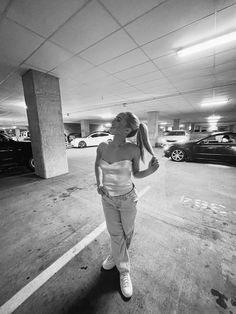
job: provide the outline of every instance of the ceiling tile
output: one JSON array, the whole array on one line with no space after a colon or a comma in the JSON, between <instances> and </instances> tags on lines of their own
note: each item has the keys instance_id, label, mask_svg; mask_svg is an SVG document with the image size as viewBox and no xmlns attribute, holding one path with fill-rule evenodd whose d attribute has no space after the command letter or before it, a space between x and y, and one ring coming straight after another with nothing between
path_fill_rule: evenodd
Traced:
<instances>
[{"instance_id":1,"label":"ceiling tile","mask_svg":"<svg viewBox=\"0 0 236 314\"><path fill-rule=\"evenodd\" d=\"M63 78L63 77L75 79L83 77L83 72L84 72L92 68L93 66L86 61L80 58L80 57L75 56L61 64L51 71L51 73L56 75L61 78Z\"/></svg>"},{"instance_id":2,"label":"ceiling tile","mask_svg":"<svg viewBox=\"0 0 236 314\"><path fill-rule=\"evenodd\" d=\"M120 27L115 21L103 8L100 4L95 1L91 1L87 6L74 16L61 28L49 39L52 41L75 53L78 53L99 41L116 30Z\"/></svg>"},{"instance_id":3,"label":"ceiling tile","mask_svg":"<svg viewBox=\"0 0 236 314\"><path fill-rule=\"evenodd\" d=\"M128 0L130 1L124 0L100 0L106 7L117 20L123 25L127 23L148 11L153 8L157 6L162 2L166 0L163 0Z\"/></svg>"},{"instance_id":4,"label":"ceiling tile","mask_svg":"<svg viewBox=\"0 0 236 314\"><path fill-rule=\"evenodd\" d=\"M142 17L136 20L130 24L126 26L126 29L137 42L141 45L148 42L158 38L171 32L187 25L205 17L210 14L214 13L214 0L207 0L209 1L201 0L176 0L174 1L167 1L163 3L155 9L150 12Z\"/></svg>"},{"instance_id":5,"label":"ceiling tile","mask_svg":"<svg viewBox=\"0 0 236 314\"><path fill-rule=\"evenodd\" d=\"M189 71L183 72L176 71L174 72L166 72L166 70L163 70L163 73L164 71L166 76L175 86L175 82L178 81L184 81L190 79L194 79L194 78L198 79L206 77L212 77L213 75L213 69L209 68L210 69L202 69Z\"/></svg>"},{"instance_id":6,"label":"ceiling tile","mask_svg":"<svg viewBox=\"0 0 236 314\"><path fill-rule=\"evenodd\" d=\"M189 106L189 103L184 96L180 95L172 97L166 97L166 98L161 100L163 104L171 106L179 106L183 108L184 107Z\"/></svg>"},{"instance_id":7,"label":"ceiling tile","mask_svg":"<svg viewBox=\"0 0 236 314\"><path fill-rule=\"evenodd\" d=\"M225 1L220 0L216 0L216 9L219 10L225 8L229 6L235 5L236 4L236 0L223 0Z\"/></svg>"},{"instance_id":8,"label":"ceiling tile","mask_svg":"<svg viewBox=\"0 0 236 314\"><path fill-rule=\"evenodd\" d=\"M83 73L82 73L76 77L74 79L79 82L84 83L93 82L97 80L103 79L108 76L108 73L105 72L98 68L93 68L89 70Z\"/></svg>"},{"instance_id":9,"label":"ceiling tile","mask_svg":"<svg viewBox=\"0 0 236 314\"><path fill-rule=\"evenodd\" d=\"M93 46L87 49L82 53L80 55L85 59L91 62L96 65L100 64L113 58L123 54L137 47L136 45L125 32L124 30L119 30Z\"/></svg>"},{"instance_id":10,"label":"ceiling tile","mask_svg":"<svg viewBox=\"0 0 236 314\"><path fill-rule=\"evenodd\" d=\"M231 84L236 83L236 71L234 68L233 70L223 71L221 71L215 74L216 81L220 83L221 85L224 84L230 84L232 89L236 87ZM232 97L235 98L235 97L236 96Z\"/></svg>"},{"instance_id":11,"label":"ceiling tile","mask_svg":"<svg viewBox=\"0 0 236 314\"><path fill-rule=\"evenodd\" d=\"M50 42L47 42L41 46L31 57L26 60L26 63L30 65L34 66L45 71L49 71L53 69L60 64L72 57L72 54Z\"/></svg>"},{"instance_id":12,"label":"ceiling tile","mask_svg":"<svg viewBox=\"0 0 236 314\"><path fill-rule=\"evenodd\" d=\"M161 70L163 70L164 73L183 73L190 72L195 70L199 70L207 68L209 68L213 69L214 63L214 57L212 56L208 56L208 57L196 59L196 60L183 63L171 67L169 63L168 65L168 62L163 62L163 59L161 58L154 60L154 61Z\"/></svg>"},{"instance_id":13,"label":"ceiling tile","mask_svg":"<svg viewBox=\"0 0 236 314\"><path fill-rule=\"evenodd\" d=\"M218 12L217 11L216 18L216 32L219 33L225 33L231 31L236 30L236 22L235 24L236 18L236 4L225 9Z\"/></svg>"},{"instance_id":14,"label":"ceiling tile","mask_svg":"<svg viewBox=\"0 0 236 314\"><path fill-rule=\"evenodd\" d=\"M0 44L1 42L0 56L1 60L3 58L10 64L18 65L31 55L31 54L43 41L43 39L37 35L25 29L13 22L5 19L1 22L0 35Z\"/></svg>"},{"instance_id":15,"label":"ceiling tile","mask_svg":"<svg viewBox=\"0 0 236 314\"><path fill-rule=\"evenodd\" d=\"M110 86L110 90L113 92L116 92L120 90L125 89L130 87L130 85L125 82L119 82L117 83L116 83Z\"/></svg>"},{"instance_id":16,"label":"ceiling tile","mask_svg":"<svg viewBox=\"0 0 236 314\"><path fill-rule=\"evenodd\" d=\"M155 80L157 80L163 78L163 74L160 71L156 70L156 71L135 77L127 79L126 78L126 82L132 85L134 85L142 83L149 82Z\"/></svg>"},{"instance_id":17,"label":"ceiling tile","mask_svg":"<svg viewBox=\"0 0 236 314\"><path fill-rule=\"evenodd\" d=\"M130 68L117 73L114 75L117 77L125 80L131 78L140 76L151 72L156 71L156 66L151 62L149 61L144 63Z\"/></svg>"},{"instance_id":18,"label":"ceiling tile","mask_svg":"<svg viewBox=\"0 0 236 314\"><path fill-rule=\"evenodd\" d=\"M155 58L163 56L170 54L176 54L177 50L184 47L197 43L200 41L210 38L214 33L214 16L210 16L185 27L185 28L176 31L168 34L163 37L153 41L141 47L150 58ZM209 54L209 52L206 53Z\"/></svg>"},{"instance_id":19,"label":"ceiling tile","mask_svg":"<svg viewBox=\"0 0 236 314\"><path fill-rule=\"evenodd\" d=\"M207 51L207 53L199 55L197 54L193 56L187 58L183 57L180 57L176 54L172 54L154 59L155 64L157 65L158 69L162 70L170 68L185 69L185 68L195 64L200 64L205 62L205 60L209 61L211 66L213 66L213 61L212 61L214 57L213 55L213 51ZM208 66L208 64L205 65Z\"/></svg>"},{"instance_id":20,"label":"ceiling tile","mask_svg":"<svg viewBox=\"0 0 236 314\"><path fill-rule=\"evenodd\" d=\"M139 49L136 49L112 60L107 62L100 66L101 68L110 73L114 73L119 72L126 69L131 67L148 61L148 59L143 52Z\"/></svg>"},{"instance_id":21,"label":"ceiling tile","mask_svg":"<svg viewBox=\"0 0 236 314\"><path fill-rule=\"evenodd\" d=\"M219 73L231 71L235 71L235 78L236 76L236 60L232 60L231 62L226 62L216 66L215 69L214 73L216 74Z\"/></svg>"},{"instance_id":22,"label":"ceiling tile","mask_svg":"<svg viewBox=\"0 0 236 314\"><path fill-rule=\"evenodd\" d=\"M165 78L161 79L153 80L152 81L136 84L135 87L143 90L155 87L166 87L171 88L173 87L171 83Z\"/></svg>"},{"instance_id":23,"label":"ceiling tile","mask_svg":"<svg viewBox=\"0 0 236 314\"><path fill-rule=\"evenodd\" d=\"M133 87L129 86L126 87L117 89L116 88L112 88L110 89L113 93L117 93L121 95L130 93L135 94L137 91L137 89Z\"/></svg>"},{"instance_id":24,"label":"ceiling tile","mask_svg":"<svg viewBox=\"0 0 236 314\"><path fill-rule=\"evenodd\" d=\"M218 65L229 62L236 60L236 49L232 49L216 54L215 57L215 64Z\"/></svg>"},{"instance_id":25,"label":"ceiling tile","mask_svg":"<svg viewBox=\"0 0 236 314\"><path fill-rule=\"evenodd\" d=\"M205 77L188 79L186 80L176 81L175 84L176 88L181 92L191 91L209 88L212 87L214 87L215 83L215 78L212 76L208 77Z\"/></svg>"},{"instance_id":26,"label":"ceiling tile","mask_svg":"<svg viewBox=\"0 0 236 314\"><path fill-rule=\"evenodd\" d=\"M3 56L1 57L0 68L0 87L1 85L2 80L3 80L15 69L14 66L8 64L7 60L6 59L5 61Z\"/></svg>"},{"instance_id":27,"label":"ceiling tile","mask_svg":"<svg viewBox=\"0 0 236 314\"><path fill-rule=\"evenodd\" d=\"M30 29L46 38L47 37L57 30L59 26L63 24L69 17L83 6L86 0L66 0L68 1L60 0L39 0L23 0L19 1L14 1L7 14L8 17L14 20L18 23L25 26Z\"/></svg>"}]
</instances>

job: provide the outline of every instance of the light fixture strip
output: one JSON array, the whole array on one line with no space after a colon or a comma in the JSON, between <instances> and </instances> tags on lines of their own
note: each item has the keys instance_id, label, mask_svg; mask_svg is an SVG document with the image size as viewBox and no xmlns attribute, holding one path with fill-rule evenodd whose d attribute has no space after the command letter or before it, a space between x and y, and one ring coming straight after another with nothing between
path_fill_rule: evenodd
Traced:
<instances>
[{"instance_id":1,"label":"light fixture strip","mask_svg":"<svg viewBox=\"0 0 236 314\"><path fill-rule=\"evenodd\" d=\"M226 99L224 100L216 100L203 102L201 105L203 107L222 105L226 104L230 101Z\"/></svg>"},{"instance_id":2,"label":"light fixture strip","mask_svg":"<svg viewBox=\"0 0 236 314\"><path fill-rule=\"evenodd\" d=\"M210 40L194 45L193 46L181 49L177 52L180 57L185 56L202 51L206 50L210 48L225 44L233 41L236 40L236 31L235 31L228 34L220 36Z\"/></svg>"}]
</instances>

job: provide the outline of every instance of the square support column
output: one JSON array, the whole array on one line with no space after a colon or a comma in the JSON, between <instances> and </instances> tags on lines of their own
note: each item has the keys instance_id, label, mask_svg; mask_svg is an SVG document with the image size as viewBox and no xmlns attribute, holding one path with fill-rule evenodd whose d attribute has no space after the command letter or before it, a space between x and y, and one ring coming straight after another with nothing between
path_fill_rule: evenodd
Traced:
<instances>
[{"instance_id":1,"label":"square support column","mask_svg":"<svg viewBox=\"0 0 236 314\"><path fill-rule=\"evenodd\" d=\"M160 114L156 111L150 111L152 112L147 112L147 119L148 125L149 137L151 145L154 147L157 142L158 134L158 114Z\"/></svg>"},{"instance_id":2,"label":"square support column","mask_svg":"<svg viewBox=\"0 0 236 314\"><path fill-rule=\"evenodd\" d=\"M173 129L175 130L179 130L179 124L180 120L178 119L174 119L173 122Z\"/></svg>"},{"instance_id":3,"label":"square support column","mask_svg":"<svg viewBox=\"0 0 236 314\"><path fill-rule=\"evenodd\" d=\"M53 76L34 70L28 70L22 77L25 99L27 107L27 113L29 125L33 155L35 163L35 171L37 175L43 178L49 178L64 174L68 172L68 167L65 142L64 137L64 129L62 117L61 99L60 94L59 79Z\"/></svg>"},{"instance_id":4,"label":"square support column","mask_svg":"<svg viewBox=\"0 0 236 314\"><path fill-rule=\"evenodd\" d=\"M81 120L81 133L82 137L88 136L90 132L89 120L88 122L88 120Z\"/></svg>"}]
</instances>

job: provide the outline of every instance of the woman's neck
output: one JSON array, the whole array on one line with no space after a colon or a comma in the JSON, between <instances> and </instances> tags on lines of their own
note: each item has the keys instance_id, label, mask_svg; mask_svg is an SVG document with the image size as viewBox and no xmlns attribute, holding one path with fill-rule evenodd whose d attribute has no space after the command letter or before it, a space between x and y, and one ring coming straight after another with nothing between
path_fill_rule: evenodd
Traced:
<instances>
[{"instance_id":1,"label":"woman's neck","mask_svg":"<svg viewBox=\"0 0 236 314\"><path fill-rule=\"evenodd\" d=\"M123 146L126 142L126 138L122 136L114 135L113 141L111 143L113 146L118 148Z\"/></svg>"}]
</instances>

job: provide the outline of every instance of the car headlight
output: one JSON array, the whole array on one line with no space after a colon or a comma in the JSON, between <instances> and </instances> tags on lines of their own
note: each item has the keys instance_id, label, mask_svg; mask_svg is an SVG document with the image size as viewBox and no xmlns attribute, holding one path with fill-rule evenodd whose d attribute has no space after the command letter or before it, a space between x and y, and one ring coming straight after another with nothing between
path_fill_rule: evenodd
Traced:
<instances>
[{"instance_id":1,"label":"car headlight","mask_svg":"<svg viewBox=\"0 0 236 314\"><path fill-rule=\"evenodd\" d=\"M166 144L165 146L164 144L163 150L165 151L169 149L170 145Z\"/></svg>"}]
</instances>

